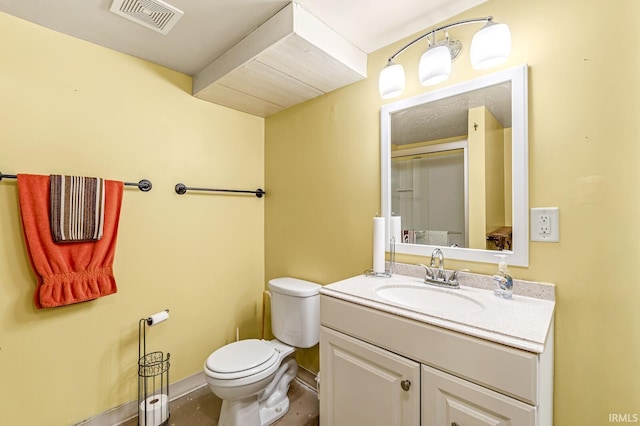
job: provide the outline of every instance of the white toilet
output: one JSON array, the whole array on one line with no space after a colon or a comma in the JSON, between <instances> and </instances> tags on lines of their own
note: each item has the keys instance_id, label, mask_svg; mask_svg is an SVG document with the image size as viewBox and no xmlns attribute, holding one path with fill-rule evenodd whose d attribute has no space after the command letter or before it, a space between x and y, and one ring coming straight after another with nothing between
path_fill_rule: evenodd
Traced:
<instances>
[{"instance_id":1,"label":"white toilet","mask_svg":"<svg viewBox=\"0 0 640 426\"><path fill-rule=\"evenodd\" d=\"M293 354L296 348L310 348L319 342L319 292L321 285L290 277L273 279L268 284L271 294L271 313L272 331L278 340L269 341L254 339L242 340L228 344L212 353L207 359L204 366L206 380L212 392L223 400L218 426L268 426L286 414L289 408L289 400L287 394L291 380L295 378L298 367Z\"/></svg>"}]
</instances>

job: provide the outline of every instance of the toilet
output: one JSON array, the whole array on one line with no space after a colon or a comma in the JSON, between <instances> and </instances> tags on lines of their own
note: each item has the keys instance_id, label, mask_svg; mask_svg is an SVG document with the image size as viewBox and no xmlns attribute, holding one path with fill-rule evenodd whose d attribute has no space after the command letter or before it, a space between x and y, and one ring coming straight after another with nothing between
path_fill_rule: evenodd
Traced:
<instances>
[{"instance_id":1,"label":"toilet","mask_svg":"<svg viewBox=\"0 0 640 426\"><path fill-rule=\"evenodd\" d=\"M318 343L320 326L319 317L319 293L320 285L291 277L272 279L268 284L271 295L271 314L272 332L276 339L271 341L252 339L242 340L228 344L212 353L205 362L204 369L205 377L211 391L223 400L218 426L268 426L286 414L289 408L289 400L287 394L290 382L296 377L298 367L294 357L295 348L309 348Z\"/></svg>"}]
</instances>

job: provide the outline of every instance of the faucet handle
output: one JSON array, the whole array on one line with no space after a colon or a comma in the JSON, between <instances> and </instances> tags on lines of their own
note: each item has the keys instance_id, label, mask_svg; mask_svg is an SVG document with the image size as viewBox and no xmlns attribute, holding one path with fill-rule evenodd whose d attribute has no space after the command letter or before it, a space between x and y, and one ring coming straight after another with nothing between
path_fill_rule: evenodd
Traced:
<instances>
[{"instance_id":1,"label":"faucet handle","mask_svg":"<svg viewBox=\"0 0 640 426\"><path fill-rule=\"evenodd\" d=\"M425 275L425 279L428 278L434 279L434 274L432 270L424 264L418 263L415 265L421 266L424 268L425 268L426 273Z\"/></svg>"},{"instance_id":2,"label":"faucet handle","mask_svg":"<svg viewBox=\"0 0 640 426\"><path fill-rule=\"evenodd\" d=\"M458 273L461 272L470 272L470 270L468 269L459 269L461 270L456 270L452 272L447 281L452 282L456 282L458 279Z\"/></svg>"}]
</instances>

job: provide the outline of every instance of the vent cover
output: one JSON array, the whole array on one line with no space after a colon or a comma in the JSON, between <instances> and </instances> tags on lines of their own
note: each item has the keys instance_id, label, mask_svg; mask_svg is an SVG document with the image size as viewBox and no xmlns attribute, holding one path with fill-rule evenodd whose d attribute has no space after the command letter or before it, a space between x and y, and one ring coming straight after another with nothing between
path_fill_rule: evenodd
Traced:
<instances>
[{"instance_id":1,"label":"vent cover","mask_svg":"<svg viewBox=\"0 0 640 426\"><path fill-rule=\"evenodd\" d=\"M132 21L159 32L163 34L167 34L184 14L182 11L160 0L114 0L110 10L114 13L124 17Z\"/></svg>"}]
</instances>

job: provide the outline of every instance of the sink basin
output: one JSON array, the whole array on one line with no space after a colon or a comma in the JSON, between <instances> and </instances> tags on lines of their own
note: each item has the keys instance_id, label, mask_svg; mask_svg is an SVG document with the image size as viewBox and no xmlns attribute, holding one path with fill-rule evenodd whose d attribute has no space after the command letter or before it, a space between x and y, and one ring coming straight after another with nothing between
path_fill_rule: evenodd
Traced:
<instances>
[{"instance_id":1,"label":"sink basin","mask_svg":"<svg viewBox=\"0 0 640 426\"><path fill-rule=\"evenodd\" d=\"M415 311L426 313L450 313L467 314L481 311L483 308L482 304L466 296L449 291L445 291L430 287L426 284L424 287L395 285L393 286L385 286L378 289L375 293L381 298Z\"/></svg>"}]
</instances>

